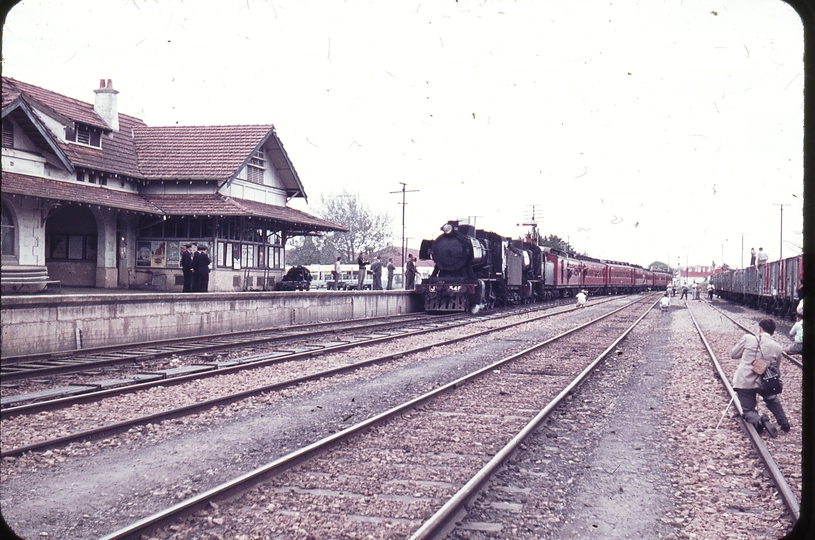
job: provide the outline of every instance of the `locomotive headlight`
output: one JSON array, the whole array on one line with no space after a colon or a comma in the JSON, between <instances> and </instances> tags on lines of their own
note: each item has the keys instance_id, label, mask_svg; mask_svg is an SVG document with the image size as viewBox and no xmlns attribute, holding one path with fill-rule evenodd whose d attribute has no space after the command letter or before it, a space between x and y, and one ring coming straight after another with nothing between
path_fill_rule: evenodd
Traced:
<instances>
[{"instance_id":1,"label":"locomotive headlight","mask_svg":"<svg viewBox=\"0 0 815 540\"><path fill-rule=\"evenodd\" d=\"M441 228L441 229L444 234L448 234L452 232L453 228L451 224L447 223L445 223Z\"/></svg>"}]
</instances>

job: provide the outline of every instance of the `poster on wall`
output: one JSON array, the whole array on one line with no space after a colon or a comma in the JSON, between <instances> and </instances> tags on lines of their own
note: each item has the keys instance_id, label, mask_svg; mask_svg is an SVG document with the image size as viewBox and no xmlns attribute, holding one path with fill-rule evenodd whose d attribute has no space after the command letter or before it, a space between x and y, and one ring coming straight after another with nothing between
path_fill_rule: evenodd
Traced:
<instances>
[{"instance_id":1,"label":"poster on wall","mask_svg":"<svg viewBox=\"0 0 815 540\"><path fill-rule=\"evenodd\" d=\"M167 252L166 267L171 268L180 267L180 262L181 252L180 254L181 243L178 241L169 241L167 244Z\"/></svg>"},{"instance_id":2,"label":"poster on wall","mask_svg":"<svg viewBox=\"0 0 815 540\"><path fill-rule=\"evenodd\" d=\"M51 248L50 257L54 259L63 259L67 257L67 235L51 235Z\"/></svg>"},{"instance_id":3,"label":"poster on wall","mask_svg":"<svg viewBox=\"0 0 815 540\"><path fill-rule=\"evenodd\" d=\"M93 236L85 236L85 260L96 260L97 256L97 237Z\"/></svg>"},{"instance_id":4,"label":"poster on wall","mask_svg":"<svg viewBox=\"0 0 815 540\"><path fill-rule=\"evenodd\" d=\"M138 267L151 267L151 242L140 241L137 242L136 265Z\"/></svg>"},{"instance_id":5,"label":"poster on wall","mask_svg":"<svg viewBox=\"0 0 815 540\"><path fill-rule=\"evenodd\" d=\"M151 243L151 262L150 266L153 267L162 268L166 266L167 253L166 252L166 242L162 241L155 241Z\"/></svg>"},{"instance_id":6,"label":"poster on wall","mask_svg":"<svg viewBox=\"0 0 815 540\"><path fill-rule=\"evenodd\" d=\"M83 259L84 237L83 235L68 235L68 259L79 260Z\"/></svg>"}]
</instances>

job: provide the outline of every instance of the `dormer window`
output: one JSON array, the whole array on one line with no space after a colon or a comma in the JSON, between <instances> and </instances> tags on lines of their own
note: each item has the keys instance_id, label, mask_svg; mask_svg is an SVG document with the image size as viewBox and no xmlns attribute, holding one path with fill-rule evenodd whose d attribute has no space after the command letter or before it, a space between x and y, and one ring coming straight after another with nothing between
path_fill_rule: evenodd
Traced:
<instances>
[{"instance_id":1,"label":"dormer window","mask_svg":"<svg viewBox=\"0 0 815 540\"><path fill-rule=\"evenodd\" d=\"M97 128L84 124L76 123L73 128L69 126L65 128L65 137L67 141L73 142L99 148L101 148L101 130Z\"/></svg>"},{"instance_id":2,"label":"dormer window","mask_svg":"<svg viewBox=\"0 0 815 540\"><path fill-rule=\"evenodd\" d=\"M247 180L254 183L263 184L264 173L266 166L266 162L265 153L261 150L254 152L247 165Z\"/></svg>"}]
</instances>

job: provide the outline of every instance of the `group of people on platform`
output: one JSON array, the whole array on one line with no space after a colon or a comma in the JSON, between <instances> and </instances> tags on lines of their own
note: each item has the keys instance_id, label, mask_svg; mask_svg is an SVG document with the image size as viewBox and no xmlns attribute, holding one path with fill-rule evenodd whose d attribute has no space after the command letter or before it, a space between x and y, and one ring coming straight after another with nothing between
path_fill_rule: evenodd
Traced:
<instances>
[{"instance_id":1,"label":"group of people on platform","mask_svg":"<svg viewBox=\"0 0 815 540\"><path fill-rule=\"evenodd\" d=\"M364 286L364 281L367 274L366 267L370 264L370 269L373 279L372 290L383 290L382 281L382 271L384 266L387 272L387 283L386 290L393 290L393 283L395 268L392 257L388 259L387 264L383 265L380 257L376 256L373 262L366 260L364 252L360 252L357 259L358 273L358 277L357 290L363 290ZM415 287L415 279L419 274L416 265L416 260L412 254L409 254L406 266L404 280L406 290L413 290ZM341 267L342 257L338 256L334 264L334 269L333 273L335 290L338 290L338 286L341 274Z\"/></svg>"},{"instance_id":2,"label":"group of people on platform","mask_svg":"<svg viewBox=\"0 0 815 540\"><path fill-rule=\"evenodd\" d=\"M207 253L208 249L206 245L199 245L196 252L193 254L193 244L186 244L183 249L180 262L184 278L183 292L208 292L208 286L211 260Z\"/></svg>"}]
</instances>

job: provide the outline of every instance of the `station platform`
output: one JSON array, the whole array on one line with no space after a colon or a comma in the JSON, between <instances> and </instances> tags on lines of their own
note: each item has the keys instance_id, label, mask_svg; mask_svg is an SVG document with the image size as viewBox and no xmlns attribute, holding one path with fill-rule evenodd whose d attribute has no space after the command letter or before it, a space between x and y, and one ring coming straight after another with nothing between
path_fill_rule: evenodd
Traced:
<instances>
[{"instance_id":1,"label":"station platform","mask_svg":"<svg viewBox=\"0 0 815 540\"><path fill-rule=\"evenodd\" d=\"M297 324L400 315L424 310L421 298L412 291L399 290L385 291L298 291L183 293L173 293L139 290L65 288L26 295L3 295L0 301L2 340L0 356L5 357L43 353L67 352L89 348L165 339L182 338L269 328L283 328Z\"/></svg>"}]
</instances>

